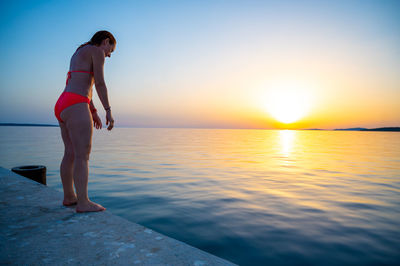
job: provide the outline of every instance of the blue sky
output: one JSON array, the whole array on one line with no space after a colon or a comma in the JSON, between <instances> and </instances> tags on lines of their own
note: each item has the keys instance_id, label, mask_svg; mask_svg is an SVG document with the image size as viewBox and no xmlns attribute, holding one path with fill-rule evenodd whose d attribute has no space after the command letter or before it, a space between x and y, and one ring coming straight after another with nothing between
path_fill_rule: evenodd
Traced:
<instances>
[{"instance_id":1,"label":"blue sky","mask_svg":"<svg viewBox=\"0 0 400 266\"><path fill-rule=\"evenodd\" d=\"M0 39L3 53L0 63L0 122L43 123L57 124L52 110L59 94L63 91L70 58L77 46L86 41L98 30L109 30L117 38L117 49L105 66L105 75L114 116L118 126L256 128L272 128L273 119L261 110L256 100L260 85L267 80L278 77L304 79L321 84L316 94L319 100L314 109L321 115L308 124L313 127L374 126L388 126L400 121L400 109L394 99L400 99L400 1L0 1ZM370 106L380 109L379 113L368 120L356 116L349 121L334 111L342 106L356 108L355 113L361 113ZM323 123L322 113L332 121L335 116L343 120ZM96 95L94 101L97 109L102 107Z\"/></svg>"}]
</instances>

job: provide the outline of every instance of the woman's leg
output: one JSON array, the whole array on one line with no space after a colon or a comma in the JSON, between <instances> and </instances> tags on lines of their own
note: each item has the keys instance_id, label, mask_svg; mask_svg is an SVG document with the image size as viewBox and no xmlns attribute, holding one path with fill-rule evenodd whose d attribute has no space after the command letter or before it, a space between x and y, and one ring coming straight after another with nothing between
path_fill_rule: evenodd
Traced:
<instances>
[{"instance_id":1,"label":"woman's leg","mask_svg":"<svg viewBox=\"0 0 400 266\"><path fill-rule=\"evenodd\" d=\"M90 201L88 195L88 164L91 147L93 128L93 123L88 103L79 103L71 106L62 111L60 115L66 126L72 143L74 154L74 161L73 174L75 187L77 195L77 201L78 201L76 210L80 212L93 211L101 211L106 209L100 205Z\"/></svg>"},{"instance_id":2,"label":"woman's leg","mask_svg":"<svg viewBox=\"0 0 400 266\"><path fill-rule=\"evenodd\" d=\"M62 182L63 187L64 195L63 205L68 206L73 205L77 203L77 197L74 190L73 185L73 177L74 155L72 143L69 136L67 128L63 122L59 122L62 137L64 144L65 149L64 150L64 155L60 167L60 174Z\"/></svg>"}]
</instances>

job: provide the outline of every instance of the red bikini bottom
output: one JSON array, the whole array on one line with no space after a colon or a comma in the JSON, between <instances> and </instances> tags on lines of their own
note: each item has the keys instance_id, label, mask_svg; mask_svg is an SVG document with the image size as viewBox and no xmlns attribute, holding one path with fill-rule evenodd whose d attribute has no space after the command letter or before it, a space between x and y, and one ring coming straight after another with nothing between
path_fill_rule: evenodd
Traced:
<instances>
[{"instance_id":1,"label":"red bikini bottom","mask_svg":"<svg viewBox=\"0 0 400 266\"><path fill-rule=\"evenodd\" d=\"M89 104L90 103L90 99L89 98L75 93L69 92L63 92L60 96L54 108L55 115L58 120L58 121L63 122L60 116L61 112L66 108L72 105L79 103L85 103Z\"/></svg>"}]
</instances>

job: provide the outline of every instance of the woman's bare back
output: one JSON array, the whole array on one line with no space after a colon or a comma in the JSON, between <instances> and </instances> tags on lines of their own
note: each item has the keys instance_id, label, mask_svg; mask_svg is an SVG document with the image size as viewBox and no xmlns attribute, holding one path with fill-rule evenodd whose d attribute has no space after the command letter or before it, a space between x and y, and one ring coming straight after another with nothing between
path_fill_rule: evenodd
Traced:
<instances>
[{"instance_id":1,"label":"woman's bare back","mask_svg":"<svg viewBox=\"0 0 400 266\"><path fill-rule=\"evenodd\" d=\"M64 91L76 93L92 99L92 89L94 82L94 77L90 73L72 72L71 77L68 82L66 86ZM71 58L69 71L80 71L93 72L93 62L92 57L93 49L99 49L92 45L86 45L75 52Z\"/></svg>"}]
</instances>

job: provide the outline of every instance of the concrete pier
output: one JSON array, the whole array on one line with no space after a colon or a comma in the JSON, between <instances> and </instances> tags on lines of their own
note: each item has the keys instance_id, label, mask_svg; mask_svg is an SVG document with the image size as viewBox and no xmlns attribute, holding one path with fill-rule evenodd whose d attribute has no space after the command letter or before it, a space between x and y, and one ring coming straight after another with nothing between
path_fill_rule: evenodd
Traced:
<instances>
[{"instance_id":1,"label":"concrete pier","mask_svg":"<svg viewBox=\"0 0 400 266\"><path fill-rule=\"evenodd\" d=\"M171 238L112 214L108 211L92 213L76 213L74 207L62 207L63 193L16 174L7 169L0 167L0 264L37 265L49 264L54 265L191 265L199 266L204 265L235 265L227 261Z\"/></svg>"}]
</instances>

